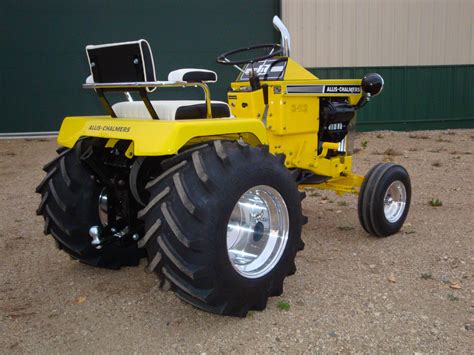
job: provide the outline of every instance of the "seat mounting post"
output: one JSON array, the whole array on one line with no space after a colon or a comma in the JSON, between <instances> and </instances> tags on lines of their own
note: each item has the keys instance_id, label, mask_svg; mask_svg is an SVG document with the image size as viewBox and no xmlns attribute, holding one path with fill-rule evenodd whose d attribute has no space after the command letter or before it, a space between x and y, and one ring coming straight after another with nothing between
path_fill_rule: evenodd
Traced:
<instances>
[{"instance_id":1,"label":"seat mounting post","mask_svg":"<svg viewBox=\"0 0 474 355\"><path fill-rule=\"evenodd\" d=\"M156 112L147 95L146 90L145 88L141 88L137 91L139 91L140 96L144 103L148 111L153 119L158 120L159 120L158 114Z\"/></svg>"},{"instance_id":2,"label":"seat mounting post","mask_svg":"<svg viewBox=\"0 0 474 355\"><path fill-rule=\"evenodd\" d=\"M114 118L116 118L117 117L112 107L107 99L104 94L104 90L102 89L96 89L99 99L101 103L104 107L109 115Z\"/></svg>"}]
</instances>

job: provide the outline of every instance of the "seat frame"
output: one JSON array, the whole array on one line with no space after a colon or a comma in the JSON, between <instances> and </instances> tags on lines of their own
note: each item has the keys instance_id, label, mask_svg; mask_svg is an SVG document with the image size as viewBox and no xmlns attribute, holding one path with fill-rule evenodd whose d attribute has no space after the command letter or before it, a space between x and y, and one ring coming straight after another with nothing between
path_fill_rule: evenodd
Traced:
<instances>
[{"instance_id":1,"label":"seat frame","mask_svg":"<svg viewBox=\"0 0 474 355\"><path fill-rule=\"evenodd\" d=\"M203 91L205 96L206 110L207 113L206 118L212 118L212 113L210 91L208 85L203 82L194 82L190 83L186 82L170 81L153 81L151 82L137 82L115 83L85 83L82 85L84 89L94 89L98 95L100 101L110 116L116 118L117 116L105 95L106 92L138 92L152 118L158 120L159 118L147 94L147 89L154 88L198 87L200 87Z\"/></svg>"}]
</instances>

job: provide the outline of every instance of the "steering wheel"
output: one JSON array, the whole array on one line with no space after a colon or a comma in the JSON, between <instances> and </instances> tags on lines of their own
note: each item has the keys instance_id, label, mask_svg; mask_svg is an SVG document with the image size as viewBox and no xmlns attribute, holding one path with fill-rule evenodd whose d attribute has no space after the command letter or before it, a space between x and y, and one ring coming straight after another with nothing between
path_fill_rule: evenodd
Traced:
<instances>
[{"instance_id":1,"label":"steering wheel","mask_svg":"<svg viewBox=\"0 0 474 355\"><path fill-rule=\"evenodd\" d=\"M217 57L217 63L225 65L234 65L245 64L249 63L252 64L259 61L271 58L278 55L282 53L282 47L278 44L261 44L232 50L222 54ZM240 53L247 52L258 49L265 49L268 48L268 54L261 56L248 59L240 60L231 60L227 57Z\"/></svg>"}]
</instances>

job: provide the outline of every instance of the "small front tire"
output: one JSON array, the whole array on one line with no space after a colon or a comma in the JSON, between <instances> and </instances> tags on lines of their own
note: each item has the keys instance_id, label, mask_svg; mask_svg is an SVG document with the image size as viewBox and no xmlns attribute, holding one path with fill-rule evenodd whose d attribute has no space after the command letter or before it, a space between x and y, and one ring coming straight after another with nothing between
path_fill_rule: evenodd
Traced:
<instances>
[{"instance_id":1,"label":"small front tire","mask_svg":"<svg viewBox=\"0 0 474 355\"><path fill-rule=\"evenodd\" d=\"M402 166L391 163L383 163L373 167L365 177L359 194L358 207L359 220L364 229L370 234L380 237L384 237L392 235L398 232L401 228L406 219L409 210L411 199L411 182L408 172Z\"/></svg>"}]
</instances>

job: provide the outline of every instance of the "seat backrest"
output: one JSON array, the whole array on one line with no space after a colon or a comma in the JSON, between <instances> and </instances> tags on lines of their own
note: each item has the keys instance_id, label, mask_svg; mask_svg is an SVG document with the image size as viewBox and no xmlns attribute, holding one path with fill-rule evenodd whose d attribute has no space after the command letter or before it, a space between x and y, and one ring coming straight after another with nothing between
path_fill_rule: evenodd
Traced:
<instances>
[{"instance_id":1,"label":"seat backrest","mask_svg":"<svg viewBox=\"0 0 474 355\"><path fill-rule=\"evenodd\" d=\"M86 46L86 51L90 68L91 74L95 83L119 83L156 81L156 72L151 48L148 42L143 39L135 41ZM147 91L153 91L153 89Z\"/></svg>"}]
</instances>

